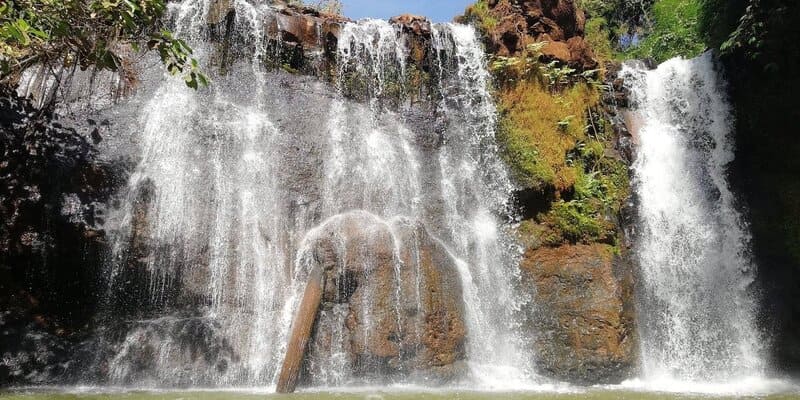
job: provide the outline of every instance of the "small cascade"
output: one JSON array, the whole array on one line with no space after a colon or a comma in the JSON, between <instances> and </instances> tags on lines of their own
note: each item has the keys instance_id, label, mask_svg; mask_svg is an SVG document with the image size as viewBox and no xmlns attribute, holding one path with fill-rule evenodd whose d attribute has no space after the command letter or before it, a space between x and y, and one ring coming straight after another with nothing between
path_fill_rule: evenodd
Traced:
<instances>
[{"instance_id":1,"label":"small cascade","mask_svg":"<svg viewBox=\"0 0 800 400\"><path fill-rule=\"evenodd\" d=\"M637 109L632 117L638 127L638 157L634 165L639 221L636 248L642 274L639 310L642 366L645 380L654 382L685 381L700 383L725 383L762 375L765 367L762 355L763 339L756 326L757 299L754 284L754 269L749 250L750 237L726 178L727 165L733 160L734 150L732 138L733 121L722 80L717 74L712 55L708 53L692 60L672 59L651 72L628 64L623 71Z\"/></svg>"},{"instance_id":2,"label":"small cascade","mask_svg":"<svg viewBox=\"0 0 800 400\"><path fill-rule=\"evenodd\" d=\"M132 253L140 253L138 263L149 272L151 304L162 313L171 308L191 309L190 319L196 319L213 328L214 335L199 336L195 341L226 342L230 357L216 359L213 353L193 374L186 374L176 363L178 353L188 351L185 345L166 352L162 348L183 337L154 342L159 356L147 361L156 385L177 383L197 385L270 384L276 375L300 282L291 272L290 253L298 239L288 227L302 230L305 218L294 219L286 210L295 209L287 192L290 188L278 175L286 143L267 108L267 73L259 64L266 48L262 24L271 11L267 6L236 1L236 28L252 35L254 52L250 64L239 65L227 76L219 76L208 91L196 93L186 89L178 79L161 79L138 112L139 120L130 129L142 130L137 140L142 152L140 163L131 176L125 205L121 208L115 252L117 262L112 275L124 275ZM200 60L209 57L214 50L201 39L209 1L187 1L170 4L170 14L178 34L191 40ZM131 369L142 367L132 361L142 356L126 349L139 346L139 336L134 329L109 367L114 383L148 382ZM164 316L143 325L158 331ZM205 346L187 341L200 352ZM183 375L193 376L187 383Z\"/></svg>"},{"instance_id":3,"label":"small cascade","mask_svg":"<svg viewBox=\"0 0 800 400\"><path fill-rule=\"evenodd\" d=\"M122 325L122 334L104 334L113 354L107 366L112 384L149 386L276 387L291 327L310 270L320 262L327 281L304 378L307 384L336 386L358 383L365 370L390 382L430 382L428 372L493 387L532 378L529 355L514 320L526 299L514 290L519 248L503 226L512 187L494 139L495 113L483 51L472 27L448 24L433 25L423 44L431 70L426 81L411 60L411 34L385 21L368 20L342 25L336 51L335 88L318 79L279 72L266 66L278 50L265 24L282 19L267 3L235 0L235 33L252 52L214 75L211 88L195 92L157 70L147 69L139 94L123 107L138 117L120 129L131 132L140 157L109 226L115 237L105 321ZM206 38L210 0L170 2L170 15L177 34L189 39L199 59L212 59L218 50ZM424 288L442 284L452 296L446 301ZM131 316L122 322L116 313Z\"/></svg>"}]
</instances>

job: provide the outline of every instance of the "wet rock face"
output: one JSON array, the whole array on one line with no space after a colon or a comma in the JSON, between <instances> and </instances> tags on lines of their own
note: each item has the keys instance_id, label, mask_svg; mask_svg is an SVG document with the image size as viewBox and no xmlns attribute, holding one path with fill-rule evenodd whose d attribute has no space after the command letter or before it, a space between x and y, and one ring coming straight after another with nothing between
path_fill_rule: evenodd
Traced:
<instances>
[{"instance_id":1,"label":"wet rock face","mask_svg":"<svg viewBox=\"0 0 800 400\"><path fill-rule=\"evenodd\" d=\"M527 251L521 264L524 279L534 287L537 308L531 315L531 325L538 372L558 379L582 384L617 383L629 377L635 367L637 342L634 326L632 267L622 259L614 255L610 246L596 244L592 245L568 245L556 248L542 248Z\"/></svg>"},{"instance_id":2,"label":"wet rock face","mask_svg":"<svg viewBox=\"0 0 800 400\"><path fill-rule=\"evenodd\" d=\"M91 120L73 121L55 114L49 109L37 109L8 87L0 87L0 387L7 384L52 383L55 377L65 373L72 361L72 347L81 340L99 299L99 275L105 247L104 233L97 227L103 223L102 205L113 192L112 168L95 159L94 145L99 139L100 124Z\"/></svg>"},{"instance_id":3,"label":"wet rock face","mask_svg":"<svg viewBox=\"0 0 800 400\"><path fill-rule=\"evenodd\" d=\"M429 37L431 34L431 22L426 17L409 14L404 14L402 15L393 17L388 21L391 23L402 27L404 31L412 33L416 35Z\"/></svg>"},{"instance_id":4,"label":"wet rock face","mask_svg":"<svg viewBox=\"0 0 800 400\"><path fill-rule=\"evenodd\" d=\"M263 21L265 35L270 38L270 57L266 62L277 68L288 68L295 71L328 79L337 63L336 50L343 25L352 21L344 16L320 12L312 8L290 3L284 0L272 0L271 5L275 11L273 17ZM211 40L220 44L216 57L223 69L237 59L246 59L252 55L252 42L249 38L250 32L238 32L236 25L236 11L232 0L212 0L207 17L208 23L208 34ZM425 65L431 36L431 21L425 17L408 14L404 14L390 19L390 23L397 27L399 32L410 33L410 47L409 61L415 64L417 68L427 70L429 66Z\"/></svg>"},{"instance_id":5,"label":"wet rock face","mask_svg":"<svg viewBox=\"0 0 800 400\"><path fill-rule=\"evenodd\" d=\"M583 39L586 19L583 12L574 0L488 0L489 16L497 22L486 34L487 51L500 56L515 56L525 51L528 45L538 42L546 42L541 51L544 59L560 61L578 69L592 69L598 67L592 51Z\"/></svg>"},{"instance_id":6,"label":"wet rock face","mask_svg":"<svg viewBox=\"0 0 800 400\"><path fill-rule=\"evenodd\" d=\"M402 219L383 221L367 213L355 212L335 217L313 233L304 255L307 263L321 266L324 272L323 301L306 360L306 378L314 383L339 383L343 380L366 378L371 380L401 376L416 376L437 381L446 381L456 378L460 373L461 362L465 357L464 345L466 334L460 280L455 261L422 225ZM322 366L341 365L341 371L322 370Z\"/></svg>"},{"instance_id":7,"label":"wet rock face","mask_svg":"<svg viewBox=\"0 0 800 400\"><path fill-rule=\"evenodd\" d=\"M177 385L183 387L197 386L210 381L217 375L224 374L232 364L238 361L238 356L233 347L220 332L220 326L206 318L186 316L177 316L154 320L147 320L136 322L126 329L128 333L124 340L108 353L99 367L107 371L114 381L127 385L152 386ZM162 372L166 370L172 371L172 376L166 378Z\"/></svg>"},{"instance_id":8,"label":"wet rock face","mask_svg":"<svg viewBox=\"0 0 800 400\"><path fill-rule=\"evenodd\" d=\"M71 362L68 356L71 343L68 333L62 328L55 325L46 317L36 312L39 303L26 292L0 293L0 355L0 387L4 384L44 384L52 382L53 377L65 374Z\"/></svg>"}]
</instances>

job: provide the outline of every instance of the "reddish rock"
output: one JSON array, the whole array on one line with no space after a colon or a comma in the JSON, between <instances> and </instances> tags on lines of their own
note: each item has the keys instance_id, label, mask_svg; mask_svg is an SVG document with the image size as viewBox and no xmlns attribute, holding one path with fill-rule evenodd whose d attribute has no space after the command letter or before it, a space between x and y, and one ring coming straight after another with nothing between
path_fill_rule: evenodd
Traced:
<instances>
[{"instance_id":1,"label":"reddish rock","mask_svg":"<svg viewBox=\"0 0 800 400\"><path fill-rule=\"evenodd\" d=\"M584 13L573 0L489 0L488 16L497 22L491 26L483 25L485 30L487 49L490 53L502 56L517 56L531 43L548 41L542 55L548 59L555 59L578 69L592 69L598 67L592 51L583 41L586 19ZM463 20L485 17L469 9Z\"/></svg>"},{"instance_id":2,"label":"reddish rock","mask_svg":"<svg viewBox=\"0 0 800 400\"><path fill-rule=\"evenodd\" d=\"M401 26L405 31L421 36L430 36L431 32L431 24L430 20L423 16L419 16L410 14L403 14L403 15L392 17L389 21L390 23Z\"/></svg>"},{"instance_id":3,"label":"reddish rock","mask_svg":"<svg viewBox=\"0 0 800 400\"><path fill-rule=\"evenodd\" d=\"M568 44L564 42L554 41L547 40L545 45L541 48L541 53L546 59L551 60L569 60L571 56L571 52Z\"/></svg>"},{"instance_id":4,"label":"reddish rock","mask_svg":"<svg viewBox=\"0 0 800 400\"><path fill-rule=\"evenodd\" d=\"M464 360L466 334L460 278L455 261L422 225L406 220L383 221L365 212L353 212L335 217L313 234L304 254L311 266L322 266L324 276L323 305L311 343L307 361L308 379L322 380L329 372L320 369L330 365L337 352L346 354L346 372L354 377L377 376L407 376L411 373L444 382L458 376L459 362Z\"/></svg>"},{"instance_id":5,"label":"reddish rock","mask_svg":"<svg viewBox=\"0 0 800 400\"><path fill-rule=\"evenodd\" d=\"M635 366L637 345L637 339L634 327L633 281L631 268L624 259L614 255L612 248L607 245L596 244L592 245L568 245L556 248L543 248L528 250L525 254L521 266L525 280L532 286L537 307L531 318L534 339L531 344L537 357L538 372L558 379L579 383L617 383L628 377Z\"/></svg>"},{"instance_id":6,"label":"reddish rock","mask_svg":"<svg viewBox=\"0 0 800 400\"><path fill-rule=\"evenodd\" d=\"M569 63L571 67L578 69L587 70L595 68L599 65L594 58L594 54L588 44L584 41L583 37L576 36L567 40L566 44L568 46L570 55L569 59L570 59Z\"/></svg>"}]
</instances>

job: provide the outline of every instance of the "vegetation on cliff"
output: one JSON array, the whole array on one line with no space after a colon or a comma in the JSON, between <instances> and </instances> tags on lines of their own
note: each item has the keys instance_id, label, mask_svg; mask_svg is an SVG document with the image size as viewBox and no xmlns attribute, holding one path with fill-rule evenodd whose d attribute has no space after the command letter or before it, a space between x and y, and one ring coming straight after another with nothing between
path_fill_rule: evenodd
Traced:
<instances>
[{"instance_id":1,"label":"vegetation on cliff","mask_svg":"<svg viewBox=\"0 0 800 400\"><path fill-rule=\"evenodd\" d=\"M614 58L650 58L658 62L677 56L692 57L707 49L715 50L724 69L736 120L736 158L732 172L732 178L743 198L743 208L748 210L753 237L754 256L759 266L759 282L765 292L764 313L777 328L774 357L776 365L787 370L800 371L800 342L797 338L800 307L792 300L800 284L795 273L800 266L800 210L797 200L800 190L797 176L800 171L800 145L792 128L800 118L800 107L796 94L800 88L800 78L796 73L800 68L800 30L797 25L800 15L800 3L793 0L654 0L641 2L642 7L629 14L615 6L616 1L583 0L581 4L587 9L587 41L599 49L596 43L608 38Z\"/></svg>"},{"instance_id":2,"label":"vegetation on cliff","mask_svg":"<svg viewBox=\"0 0 800 400\"><path fill-rule=\"evenodd\" d=\"M493 55L491 69L495 77L500 118L498 134L507 161L517 182L528 199L522 201L526 219L519 228L523 242L533 246L557 246L567 243L618 243L617 217L629 192L628 166L615 154L613 139L615 135L602 101L604 92L612 89L604 81L604 71L600 69L582 69L586 62L572 58L572 51L559 58L559 53L546 51L552 42L540 39L565 38L560 27L553 27L550 34L534 37L542 23L549 24L555 20L545 17L542 21L529 25L532 29L531 36L518 41L530 43L522 50L509 55ZM496 32L509 24L510 16L501 14L508 4L481 0L467 10L467 19L475 24L488 38L508 38L508 34ZM588 52L601 60L612 55L607 39L587 36L586 43L594 41L601 52ZM573 33L591 32L596 26L577 23ZM576 10L571 20L581 22L580 12ZM504 52L510 53L514 46L504 42ZM561 16L553 12L553 19Z\"/></svg>"},{"instance_id":3,"label":"vegetation on cliff","mask_svg":"<svg viewBox=\"0 0 800 400\"><path fill-rule=\"evenodd\" d=\"M618 53L612 44L607 21L603 16L585 18L583 11L570 1L528 2L513 0L481 0L467 10L465 20L476 25L486 39L499 114L498 140L519 189L516 195L521 219L516 232L524 251L520 266L522 281L530 287L537 304L549 305L536 310L527 310L538 371L555 378L578 383L614 383L627 378L634 367L636 342L632 305L632 270L626 263L620 218L630 192L630 180L627 162L619 140L622 133L613 122L617 84L606 79L606 71ZM609 8L608 13L620 11Z\"/></svg>"}]
</instances>

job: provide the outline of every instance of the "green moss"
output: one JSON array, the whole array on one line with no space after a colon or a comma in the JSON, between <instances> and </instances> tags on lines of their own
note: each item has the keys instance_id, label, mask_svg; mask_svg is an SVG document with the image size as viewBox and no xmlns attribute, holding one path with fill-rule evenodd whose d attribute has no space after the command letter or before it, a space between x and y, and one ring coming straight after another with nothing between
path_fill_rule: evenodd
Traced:
<instances>
[{"instance_id":1,"label":"green moss","mask_svg":"<svg viewBox=\"0 0 800 400\"><path fill-rule=\"evenodd\" d=\"M490 13L488 2L487 0L480 0L467 8L464 15L464 22L467 23L472 24L485 34L493 31L498 24L498 20Z\"/></svg>"},{"instance_id":2,"label":"green moss","mask_svg":"<svg viewBox=\"0 0 800 400\"><path fill-rule=\"evenodd\" d=\"M614 49L611 40L612 35L611 28L606 18L602 17L594 17L587 20L585 28L585 39L594 52L599 61L613 60L619 57L618 53Z\"/></svg>"},{"instance_id":3,"label":"green moss","mask_svg":"<svg viewBox=\"0 0 800 400\"><path fill-rule=\"evenodd\" d=\"M560 192L568 189L574 185L576 174L575 168L568 159L568 155L578 143L587 141L586 126L583 118L587 113L588 108L596 105L599 100L599 95L596 90L585 84L580 83L555 91L549 87L538 82L523 80L512 86L506 88L499 94L502 117L499 138L505 150L505 155L518 181L525 186L538 189L551 187Z\"/></svg>"},{"instance_id":4,"label":"green moss","mask_svg":"<svg viewBox=\"0 0 800 400\"><path fill-rule=\"evenodd\" d=\"M550 245L556 245L566 241L574 243L581 242L585 243L602 242L612 244L617 243L616 218L629 194L629 178L626 166L621 161L607 157L597 156L594 149L604 147L600 141L584 147L590 150L580 162L572 201L558 200L549 212L539 216L541 222L552 229L552 233L545 239Z\"/></svg>"},{"instance_id":5,"label":"green moss","mask_svg":"<svg viewBox=\"0 0 800 400\"><path fill-rule=\"evenodd\" d=\"M585 83L571 83L557 90L537 82L524 79L503 88L499 96L502 115L498 137L503 146L506 159L519 183L524 186L545 193L546 189L555 190L556 199L549 210L537 216L535 221L531 221L537 228L526 227L521 235L535 235L534 239L528 238L523 241L528 248L537 243L553 246L565 243L591 243L600 242L612 244L617 243L617 230L616 217L630 192L628 168L622 161L606 156L607 150L611 145L604 132L610 131L605 120L593 121L588 118L602 114L594 111L599 103L599 89Z\"/></svg>"},{"instance_id":6,"label":"green moss","mask_svg":"<svg viewBox=\"0 0 800 400\"><path fill-rule=\"evenodd\" d=\"M511 168L516 179L521 185L542 190L545 186L552 185L555 180L555 173L553 169L541 156L535 144L526 138L526 133L514 125L514 122L508 119L504 119L501 124L498 134L499 141L504 144L504 157L507 163Z\"/></svg>"}]
</instances>

